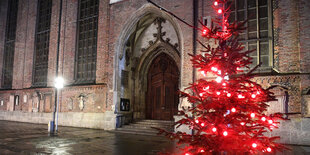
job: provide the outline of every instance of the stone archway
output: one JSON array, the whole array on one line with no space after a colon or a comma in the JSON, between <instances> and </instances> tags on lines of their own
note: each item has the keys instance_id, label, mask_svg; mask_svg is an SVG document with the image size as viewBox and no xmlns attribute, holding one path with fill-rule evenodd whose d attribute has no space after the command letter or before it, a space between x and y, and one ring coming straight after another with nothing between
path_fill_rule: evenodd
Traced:
<instances>
[{"instance_id":1,"label":"stone archway","mask_svg":"<svg viewBox=\"0 0 310 155\"><path fill-rule=\"evenodd\" d=\"M114 100L116 113L125 115L126 119L144 119L146 116L145 110L146 110L145 96L147 89L147 73L153 59L157 57L159 54L164 53L170 56L177 66L179 72L182 72L181 67L181 56L182 46L180 34L180 30L173 18L150 5L147 4L135 13L134 18L129 20L135 23L129 23L121 34L116 46L117 55L115 56L114 85ZM122 98L130 100L130 111L121 111L119 103ZM179 87L180 83L178 83Z\"/></svg>"}]
</instances>

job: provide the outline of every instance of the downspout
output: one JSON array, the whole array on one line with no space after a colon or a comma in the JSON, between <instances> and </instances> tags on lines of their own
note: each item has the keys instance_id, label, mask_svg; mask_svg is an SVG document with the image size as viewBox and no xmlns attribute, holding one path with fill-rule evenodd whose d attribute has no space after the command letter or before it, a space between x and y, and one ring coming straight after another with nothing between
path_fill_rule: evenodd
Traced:
<instances>
[{"instance_id":1,"label":"downspout","mask_svg":"<svg viewBox=\"0 0 310 155\"><path fill-rule=\"evenodd\" d=\"M193 27L194 25L193 32L193 41L192 39L193 47L193 55L195 56L197 52L197 44L196 39L197 41L197 36L198 20L198 0L193 0ZM192 80L194 83L196 80L196 68L193 67L193 71Z\"/></svg>"}]
</instances>

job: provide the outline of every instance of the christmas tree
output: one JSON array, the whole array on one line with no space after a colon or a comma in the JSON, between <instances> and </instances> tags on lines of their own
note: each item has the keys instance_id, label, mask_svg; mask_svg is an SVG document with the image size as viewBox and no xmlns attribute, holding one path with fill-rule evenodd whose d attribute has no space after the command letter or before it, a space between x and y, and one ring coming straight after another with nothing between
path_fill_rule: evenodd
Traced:
<instances>
[{"instance_id":1,"label":"christmas tree","mask_svg":"<svg viewBox=\"0 0 310 155\"><path fill-rule=\"evenodd\" d=\"M213 20L219 26L209 27L202 25L201 31L202 36L211 42L211 40L215 42L215 47L198 41L204 49L201 54L195 55L191 55L193 65L204 77L191 84L187 89L191 93L181 92L181 97L185 97L193 105L190 109L179 112L185 117L176 122L176 126L186 125L195 132L191 134L180 132L172 133L159 129L161 134L164 134L170 138L177 140L179 144L187 144L184 149L184 155L219 153L221 152L232 153L247 153L272 152L281 150L285 147L273 141L280 137L269 137L265 134L278 126L277 120L282 118L282 114L275 114L267 115L266 112L268 105L265 103L276 99L271 92L265 89L260 85L252 81L253 73L260 65L250 69L250 65L253 59L248 55L253 51L248 51L243 48L242 44L238 42L238 36L240 31L244 30L244 22L240 23L236 22L232 23L228 21L230 6L227 5L227 0L215 0L213 7L219 17Z\"/></svg>"}]
</instances>

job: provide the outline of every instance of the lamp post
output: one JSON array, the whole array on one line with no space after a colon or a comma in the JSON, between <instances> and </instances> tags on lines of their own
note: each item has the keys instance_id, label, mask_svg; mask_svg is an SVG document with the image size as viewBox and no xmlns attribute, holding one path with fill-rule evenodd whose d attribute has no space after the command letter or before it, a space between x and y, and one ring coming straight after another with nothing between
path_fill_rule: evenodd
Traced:
<instances>
[{"instance_id":1,"label":"lamp post","mask_svg":"<svg viewBox=\"0 0 310 155\"><path fill-rule=\"evenodd\" d=\"M57 89L56 98L57 96L56 109L56 120L54 120L55 124L54 133L57 133L58 129L58 119L59 103L59 97L60 91L64 86L64 79L61 77L57 77L55 80L55 88Z\"/></svg>"}]
</instances>

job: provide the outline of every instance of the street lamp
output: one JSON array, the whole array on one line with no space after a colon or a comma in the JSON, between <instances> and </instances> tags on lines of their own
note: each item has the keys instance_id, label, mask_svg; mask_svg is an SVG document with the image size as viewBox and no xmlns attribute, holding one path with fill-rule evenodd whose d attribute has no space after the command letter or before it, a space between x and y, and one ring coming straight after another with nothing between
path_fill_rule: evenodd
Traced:
<instances>
[{"instance_id":1,"label":"street lamp","mask_svg":"<svg viewBox=\"0 0 310 155\"><path fill-rule=\"evenodd\" d=\"M61 77L57 77L55 80L55 87L57 90L56 96L57 96L56 111L56 122L54 119L55 124L55 128L54 129L56 134L58 130L58 119L59 103L59 97L60 91L64 86L64 79Z\"/></svg>"}]
</instances>

